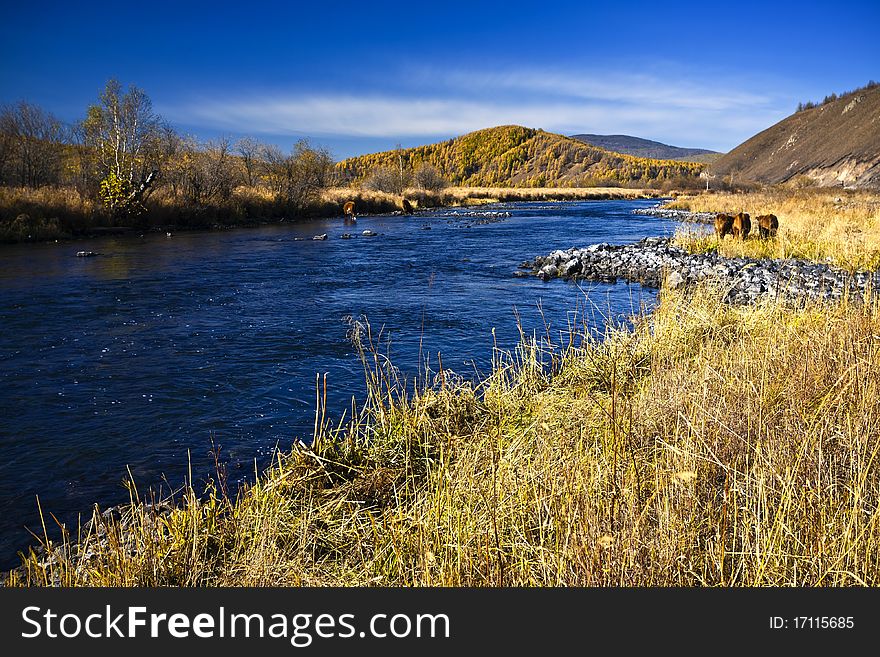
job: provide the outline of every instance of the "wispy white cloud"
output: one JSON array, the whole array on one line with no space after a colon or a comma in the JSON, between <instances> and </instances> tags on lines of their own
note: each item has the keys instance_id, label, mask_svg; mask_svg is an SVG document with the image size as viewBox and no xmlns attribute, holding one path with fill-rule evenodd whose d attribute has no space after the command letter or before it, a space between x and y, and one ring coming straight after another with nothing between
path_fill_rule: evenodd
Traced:
<instances>
[{"instance_id":1,"label":"wispy white cloud","mask_svg":"<svg viewBox=\"0 0 880 657\"><path fill-rule=\"evenodd\" d=\"M582 75L556 71L476 72L423 70L406 76L408 89L391 94L356 95L351 93L253 94L235 99L220 97L205 98L162 109L165 115L177 122L233 132L283 136L294 135L401 138L414 137L437 138L501 124L518 124L570 134L575 132L622 133L675 142L679 145L727 149L783 117L786 113L771 96L752 91L731 89L722 82L710 84L692 80L663 79L644 74Z\"/></svg>"},{"instance_id":2,"label":"wispy white cloud","mask_svg":"<svg viewBox=\"0 0 880 657\"><path fill-rule=\"evenodd\" d=\"M425 135L437 135L458 132L486 122L490 123L498 117L500 108L477 102L440 99L416 99L404 97L359 97L351 95L314 95L289 97L273 95L247 101L203 100L195 104L172 109L172 118L236 131L284 135L305 133L330 134L370 137Z\"/></svg>"},{"instance_id":3,"label":"wispy white cloud","mask_svg":"<svg viewBox=\"0 0 880 657\"><path fill-rule=\"evenodd\" d=\"M422 69L413 72L417 78L434 85L441 84L451 88L473 91L490 89L526 94L540 94L552 97L686 109L721 110L765 105L771 100L768 95L732 88L730 81L718 80L685 79L672 72L666 75L609 71L603 74L552 70L525 69L500 72Z\"/></svg>"}]
</instances>

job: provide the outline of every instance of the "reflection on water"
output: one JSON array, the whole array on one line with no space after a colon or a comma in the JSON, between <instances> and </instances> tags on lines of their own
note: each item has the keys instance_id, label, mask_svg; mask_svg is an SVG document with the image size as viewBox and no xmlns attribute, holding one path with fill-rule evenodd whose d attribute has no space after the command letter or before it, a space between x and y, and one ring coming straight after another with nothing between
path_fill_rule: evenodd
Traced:
<instances>
[{"instance_id":1,"label":"reflection on water","mask_svg":"<svg viewBox=\"0 0 880 657\"><path fill-rule=\"evenodd\" d=\"M511 214L490 224L446 210L413 216L360 217L355 231L338 220L218 232L134 235L71 243L0 247L0 385L0 449L0 561L7 567L14 552L30 542L23 526L38 527L35 498L39 494L43 508L70 522L96 502L113 505L127 498L121 483L129 466L139 485L181 484L190 459L196 475L209 473L212 437L234 472L249 473L273 448L311 437L315 374L328 372L330 412L338 416L364 394L363 371L348 339L345 318L366 316L374 330L381 330L394 363L407 375L418 372L420 355L433 365L441 352L444 366L471 377L491 368L493 340L507 350L518 342L517 315L528 334L565 331L574 308L628 314L653 301L653 293L626 284L584 286L511 276L519 262L554 249L605 241L619 243L673 231L672 223L629 213L647 201L611 201L535 204L513 203L484 208ZM78 249L98 252L97 257L75 258ZM328 233L327 241L311 241L311 235ZM377 237L362 237L362 230L376 231Z\"/></svg>"}]
</instances>

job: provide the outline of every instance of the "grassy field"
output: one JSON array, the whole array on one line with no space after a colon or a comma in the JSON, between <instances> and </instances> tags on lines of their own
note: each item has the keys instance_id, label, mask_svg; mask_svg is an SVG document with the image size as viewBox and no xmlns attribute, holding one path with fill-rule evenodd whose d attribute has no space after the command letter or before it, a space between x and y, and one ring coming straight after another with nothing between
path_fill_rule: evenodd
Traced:
<instances>
[{"instance_id":1,"label":"grassy field","mask_svg":"<svg viewBox=\"0 0 880 657\"><path fill-rule=\"evenodd\" d=\"M797 189L773 188L766 191L749 193L714 193L678 197L666 207L696 211L734 213L745 211L751 215L753 223L751 239L740 243L728 237L720 246L713 236L707 240L704 231L688 230L679 234L679 243L693 251L718 249L723 255L780 258L795 257L820 262L828 262L847 269L863 269L876 270L880 265L880 196L877 192L830 189ZM763 241L757 238L757 226L753 224L756 216L773 213L779 218L778 239Z\"/></svg>"}]
</instances>

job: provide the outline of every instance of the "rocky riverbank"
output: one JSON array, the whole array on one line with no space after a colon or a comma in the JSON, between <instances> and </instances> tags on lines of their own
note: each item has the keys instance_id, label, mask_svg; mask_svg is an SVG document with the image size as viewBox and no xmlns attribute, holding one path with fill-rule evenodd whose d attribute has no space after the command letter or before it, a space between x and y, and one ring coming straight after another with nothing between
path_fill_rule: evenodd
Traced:
<instances>
[{"instance_id":1,"label":"rocky riverbank","mask_svg":"<svg viewBox=\"0 0 880 657\"><path fill-rule=\"evenodd\" d=\"M522 264L518 275L529 275L528 271L545 281L555 278L609 282L620 280L635 282L651 287L659 287L665 277L673 288L692 286L703 281L715 282L727 289L726 300L733 303L753 303L761 299L783 297L793 300L819 299L836 300L847 294L863 294L866 290L880 288L880 272L849 272L826 265L793 259L781 260L741 258L726 258L715 253L692 254L673 244L671 238L646 238L633 244L615 245L604 243L564 251L558 250Z\"/></svg>"},{"instance_id":2,"label":"rocky riverbank","mask_svg":"<svg viewBox=\"0 0 880 657\"><path fill-rule=\"evenodd\" d=\"M713 224L716 214L708 212L694 212L686 210L670 209L665 208L660 205L648 208L639 208L632 211L633 214L658 217L670 220L687 223L698 223Z\"/></svg>"}]
</instances>

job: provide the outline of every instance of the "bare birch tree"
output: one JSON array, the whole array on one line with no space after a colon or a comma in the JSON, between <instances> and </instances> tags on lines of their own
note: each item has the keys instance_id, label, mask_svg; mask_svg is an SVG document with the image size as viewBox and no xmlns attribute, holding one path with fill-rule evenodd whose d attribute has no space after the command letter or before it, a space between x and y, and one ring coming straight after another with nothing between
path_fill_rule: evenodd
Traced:
<instances>
[{"instance_id":1,"label":"bare birch tree","mask_svg":"<svg viewBox=\"0 0 880 657\"><path fill-rule=\"evenodd\" d=\"M160 151L159 146L162 125L160 118L152 111L152 103L144 91L132 85L124 93L120 82L111 79L100 97L100 102L90 107L82 124L82 131L87 146L93 148L100 180L102 201L114 212L131 209L147 194L158 173Z\"/></svg>"}]
</instances>

